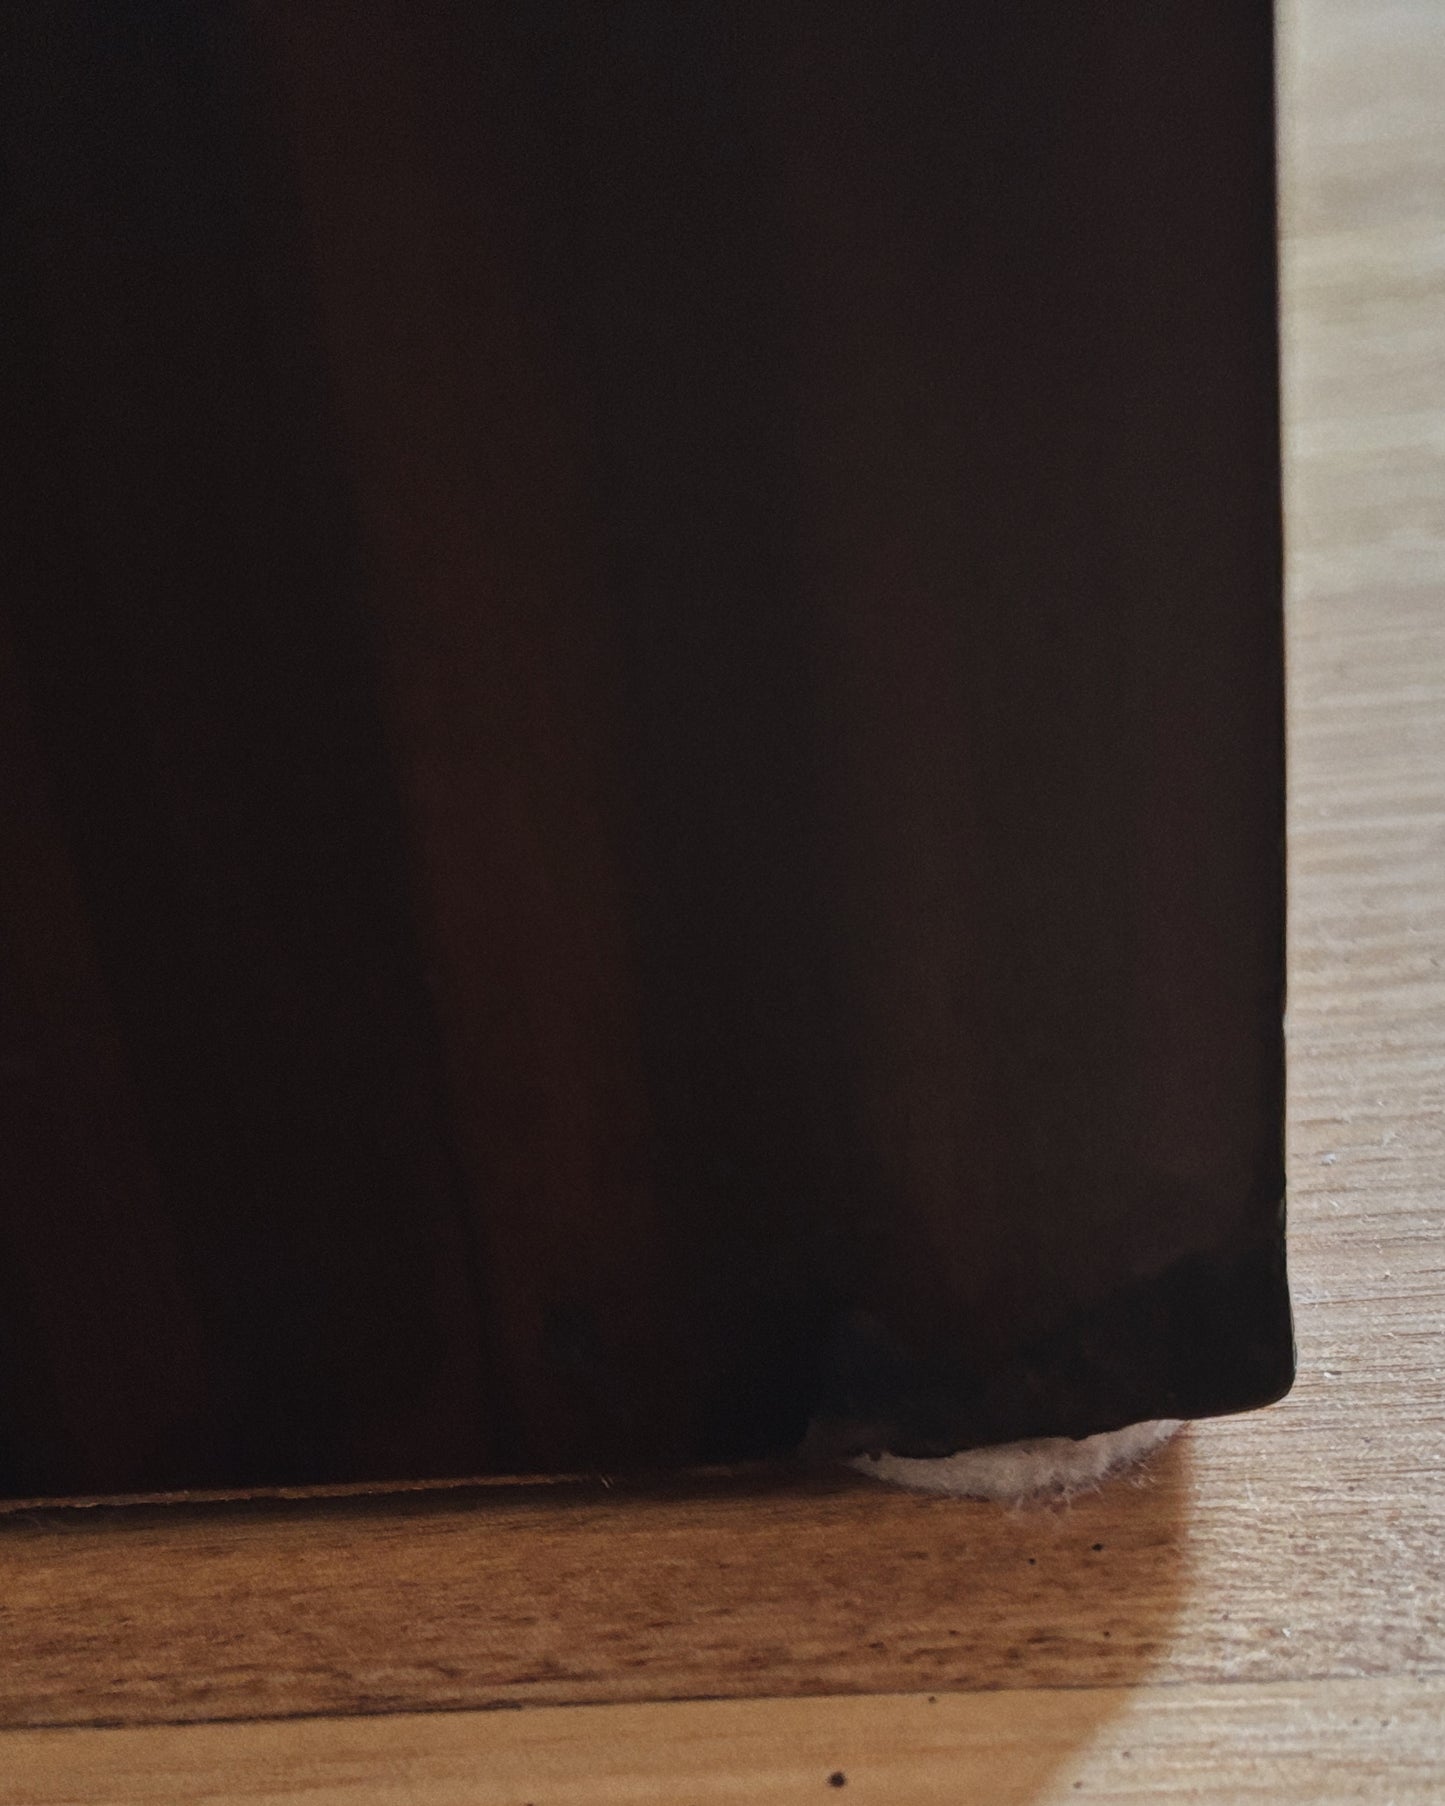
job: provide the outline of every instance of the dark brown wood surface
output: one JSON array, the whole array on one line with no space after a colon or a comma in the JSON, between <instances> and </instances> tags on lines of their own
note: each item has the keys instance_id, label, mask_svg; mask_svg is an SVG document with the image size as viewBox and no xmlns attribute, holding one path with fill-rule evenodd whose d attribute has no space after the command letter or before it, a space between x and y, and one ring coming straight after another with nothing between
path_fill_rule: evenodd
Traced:
<instances>
[{"instance_id":1,"label":"dark brown wood surface","mask_svg":"<svg viewBox=\"0 0 1445 1806\"><path fill-rule=\"evenodd\" d=\"M3 26L16 517L7 546L17 739L4 774L16 1115L0 1289L8 1484L22 1493L681 1464L891 1444L909 1450L1258 1404L1288 1382L1281 1240L1282 767L1269 9L1164 4L616 7L19 1Z\"/></svg>"}]
</instances>

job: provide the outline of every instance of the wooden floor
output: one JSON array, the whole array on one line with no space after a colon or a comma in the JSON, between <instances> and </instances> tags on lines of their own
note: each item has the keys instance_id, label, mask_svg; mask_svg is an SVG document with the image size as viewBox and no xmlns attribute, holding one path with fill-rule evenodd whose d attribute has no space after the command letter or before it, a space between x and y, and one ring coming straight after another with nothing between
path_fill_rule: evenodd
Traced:
<instances>
[{"instance_id":1,"label":"wooden floor","mask_svg":"<svg viewBox=\"0 0 1445 1806\"><path fill-rule=\"evenodd\" d=\"M0 1806L238 1801L331 1805L818 1800L1028 1803L1093 1800L1424 1802L1445 1799L1445 456L1445 7L1437 0L1292 0L1283 22L1293 799L1291 1195L1302 1379L1284 1406L1194 1428L1141 1479L1063 1508L1014 1511L897 1495L843 1478L800 1490L754 1483L431 1493L406 1499L30 1514L0 1530Z\"/></svg>"}]
</instances>

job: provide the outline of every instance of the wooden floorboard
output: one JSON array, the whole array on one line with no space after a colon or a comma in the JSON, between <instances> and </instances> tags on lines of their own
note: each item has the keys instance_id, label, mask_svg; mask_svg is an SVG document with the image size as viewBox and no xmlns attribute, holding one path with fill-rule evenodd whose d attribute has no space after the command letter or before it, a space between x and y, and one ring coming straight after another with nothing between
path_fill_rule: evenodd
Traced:
<instances>
[{"instance_id":1,"label":"wooden floorboard","mask_svg":"<svg viewBox=\"0 0 1445 1806\"><path fill-rule=\"evenodd\" d=\"M682 1803L747 1802L749 1806L801 1806L837 1799L849 1806L953 1806L973 1800L1001 1806L1100 1801L1370 1803L1375 1806L1421 1806L1437 1800L1445 1753L1445 1684L1438 1680L1375 1679L1351 1682L1061 1691L549 1709L505 1714L435 1714L133 1730L11 1733L5 1740L7 1806L193 1806L200 1801L254 1802L256 1806L678 1806Z\"/></svg>"}]
</instances>

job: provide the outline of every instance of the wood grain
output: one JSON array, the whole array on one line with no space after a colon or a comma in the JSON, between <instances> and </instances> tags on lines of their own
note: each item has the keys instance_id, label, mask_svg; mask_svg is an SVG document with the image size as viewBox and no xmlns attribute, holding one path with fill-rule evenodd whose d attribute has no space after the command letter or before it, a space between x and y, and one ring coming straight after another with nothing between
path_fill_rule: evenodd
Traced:
<instances>
[{"instance_id":1,"label":"wood grain","mask_svg":"<svg viewBox=\"0 0 1445 1806\"><path fill-rule=\"evenodd\" d=\"M30 1097L14 1100L38 1144L6 1219L48 1213L88 1248L89 1281L56 1238L10 1231L0 1271L0 1313L39 1318L25 1358L0 1366L0 1420L53 1387L47 1434L0 1433L27 1492L354 1476L486 1466L496 1421L436 1073L423 963L406 902L405 826L394 798L360 596L363 579L347 484L332 452L325 380L305 346L306 290L296 268L285 185L256 144L253 92L226 42L225 7L153 21L61 0L0 13L0 145L13 240L6 437L22 467L21 504L3 519L7 625L34 731L31 759L8 763L2 780L36 818L15 852L40 886L36 852L50 843L52 909L11 905L16 964L38 990ZM137 1378L101 1392L105 1413L64 1408L87 1357ZM5 1138L8 1160L22 1158L19 1126ZM130 1258L113 1249L134 1224Z\"/></svg>"},{"instance_id":2,"label":"wood grain","mask_svg":"<svg viewBox=\"0 0 1445 1806\"><path fill-rule=\"evenodd\" d=\"M1207 34L1175 31L1155 0L1078 0L1044 33L1030 9L688 7L231 0L159 14L87 0L21 0L0 11L0 116L18 329L5 337L25 498L0 559L37 757L0 782L53 793L55 846L101 996L50 986L49 1134L38 1128L27 1233L0 1262L0 1322L40 1321L0 1372L0 1486L10 1496L695 1466L886 1446L909 1454L1264 1404L1292 1373L1281 1237L1283 791L1271 20L1260 0L1217 0ZM70 1284L49 1221L76 1238L131 1174L74 1092L101 1092L147 1163L129 1185L162 1232L200 1348L156 1334L157 1385L108 1386L104 1411L51 1409L46 1394L176 1316L140 1245L108 1311ZM20 899L16 965L51 972L49 915ZM118 1045L106 1079L84 1026L103 1017Z\"/></svg>"},{"instance_id":3,"label":"wood grain","mask_svg":"<svg viewBox=\"0 0 1445 1806\"><path fill-rule=\"evenodd\" d=\"M115 1732L11 1731L0 1797L10 1803L248 1798L307 1801L826 1798L832 1770L847 1774L847 1799L1434 1800L1445 1787L1445 1260L1439 1231L1445 1138L1445 369L1439 325L1445 249L1438 199L1445 176L1445 17L1433 0L1304 0L1285 9L1284 107L1293 798L1291 1174L1301 1379L1290 1400L1266 1413L1196 1426L1145 1478L1056 1510L1018 1512L910 1498L845 1480L457 1494L337 1503L20 1515L0 1531L0 1715L11 1726L383 1712L393 1717ZM917 1697L807 1699L407 1717L440 1706L730 1695L878 1694L895 1688Z\"/></svg>"},{"instance_id":4,"label":"wood grain","mask_svg":"<svg viewBox=\"0 0 1445 1806\"><path fill-rule=\"evenodd\" d=\"M627 1487L288 1506L106 1512L6 1525L3 1578L8 1650L0 1675L0 1718L11 1724L204 1718L692 1696L1018 1686L1103 1686L1151 1680L1274 1679L1441 1668L1439 1508L1421 1472L1412 1509L1378 1509L1382 1478L1348 1455L1331 1480L1330 1423L1297 1410L1200 1429L1163 1457L1142 1489L1121 1486L1063 1509L1010 1512L886 1492L860 1480L765 1487L743 1480L649 1494ZM1379 1381L1361 1396L1378 1411Z\"/></svg>"},{"instance_id":5,"label":"wood grain","mask_svg":"<svg viewBox=\"0 0 1445 1806\"><path fill-rule=\"evenodd\" d=\"M281 1806L616 1806L747 1800L769 1806L840 1799L852 1806L918 1806L978 1800L997 1806L1090 1801L1269 1801L1426 1803L1436 1801L1445 1757L1445 1685L1438 1680L1393 1679L1308 1685L1192 1686L1117 1694L1108 1689L820 1700L723 1702L547 1710L518 1714L420 1714L397 1717L115 1731L16 1733L5 1739L7 1806L187 1806L214 1799Z\"/></svg>"}]
</instances>

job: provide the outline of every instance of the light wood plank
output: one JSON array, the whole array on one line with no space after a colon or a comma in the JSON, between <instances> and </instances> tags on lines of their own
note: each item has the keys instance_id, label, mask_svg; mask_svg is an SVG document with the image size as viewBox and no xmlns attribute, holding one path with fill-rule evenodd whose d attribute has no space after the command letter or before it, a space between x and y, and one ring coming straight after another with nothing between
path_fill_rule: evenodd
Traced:
<instances>
[{"instance_id":1,"label":"light wood plank","mask_svg":"<svg viewBox=\"0 0 1445 1806\"><path fill-rule=\"evenodd\" d=\"M1386 1806L1438 1801L1445 1776L1445 1681L1376 1680L1327 1684L1193 1687L1126 1692L1099 1690L551 1709L519 1714L455 1714L115 1731L12 1733L4 1739L6 1806L192 1806L215 1800L271 1806L632 1806L735 1801L761 1806L841 1800L852 1806L897 1806L986 1801L992 1806L1098 1801L1371 1803Z\"/></svg>"}]
</instances>

